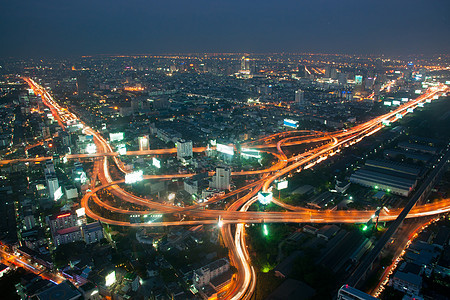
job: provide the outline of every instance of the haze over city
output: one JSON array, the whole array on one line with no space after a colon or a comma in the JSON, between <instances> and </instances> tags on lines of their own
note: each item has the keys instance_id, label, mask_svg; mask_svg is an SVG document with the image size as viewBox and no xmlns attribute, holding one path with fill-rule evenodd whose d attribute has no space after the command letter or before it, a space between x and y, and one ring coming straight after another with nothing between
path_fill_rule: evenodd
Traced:
<instances>
[{"instance_id":1,"label":"haze over city","mask_svg":"<svg viewBox=\"0 0 450 300\"><path fill-rule=\"evenodd\" d=\"M413 0L385 1L295 1L291 0L275 1L209 1L205 0L185 1L174 0L170 1L82 1L2 1L0 15L0 33L2 37L1 57L66 57L76 55L111 54L144 54L214 52L245 52L264 53L268 52L374 54L398 55L446 53L449 48L450 22L448 16L450 5L446 0L428 1Z\"/></svg>"},{"instance_id":2,"label":"haze over city","mask_svg":"<svg viewBox=\"0 0 450 300\"><path fill-rule=\"evenodd\" d=\"M328 299L447 299L450 291L450 106L449 1L233 1L83 1L3 1L0 5L0 230L0 299L116 300L223 299L231 300Z\"/></svg>"}]
</instances>

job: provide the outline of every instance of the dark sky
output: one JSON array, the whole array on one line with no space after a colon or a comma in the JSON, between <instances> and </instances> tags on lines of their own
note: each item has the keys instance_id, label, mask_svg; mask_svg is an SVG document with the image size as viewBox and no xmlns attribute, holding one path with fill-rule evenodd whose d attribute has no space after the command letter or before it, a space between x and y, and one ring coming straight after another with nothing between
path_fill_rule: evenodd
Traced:
<instances>
[{"instance_id":1,"label":"dark sky","mask_svg":"<svg viewBox=\"0 0 450 300\"><path fill-rule=\"evenodd\" d=\"M87 0L0 0L0 57L42 57L99 54L133 54L189 52L311 52L330 53L387 54L450 53L450 0L444 0L251 0Z\"/></svg>"}]
</instances>

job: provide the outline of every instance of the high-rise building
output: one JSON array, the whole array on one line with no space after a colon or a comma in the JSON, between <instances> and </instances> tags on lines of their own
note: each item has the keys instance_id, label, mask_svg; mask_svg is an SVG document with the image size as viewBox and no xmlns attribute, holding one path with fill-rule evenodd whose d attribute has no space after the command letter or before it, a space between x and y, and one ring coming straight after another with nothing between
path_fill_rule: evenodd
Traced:
<instances>
[{"instance_id":1,"label":"high-rise building","mask_svg":"<svg viewBox=\"0 0 450 300\"><path fill-rule=\"evenodd\" d=\"M210 183L210 187L217 189L224 190L230 189L230 186L231 170L228 168L217 167L215 175L212 178L212 182Z\"/></svg>"},{"instance_id":2,"label":"high-rise building","mask_svg":"<svg viewBox=\"0 0 450 300\"><path fill-rule=\"evenodd\" d=\"M180 159L190 157L194 156L193 155L193 146L192 141L186 141L181 139L176 143L177 153L177 158Z\"/></svg>"},{"instance_id":3,"label":"high-rise building","mask_svg":"<svg viewBox=\"0 0 450 300\"><path fill-rule=\"evenodd\" d=\"M78 94L83 94L87 92L88 92L88 84L87 75L85 74L79 74L81 75L77 76L77 82L76 82Z\"/></svg>"},{"instance_id":4,"label":"high-rise building","mask_svg":"<svg viewBox=\"0 0 450 300\"><path fill-rule=\"evenodd\" d=\"M47 160L45 164L44 171L49 198L54 200L58 200L61 195L55 195L56 192L59 188L59 183L55 172L55 168L52 160Z\"/></svg>"},{"instance_id":5,"label":"high-rise building","mask_svg":"<svg viewBox=\"0 0 450 300\"><path fill-rule=\"evenodd\" d=\"M304 106L304 91L300 89L296 91L295 92L295 103L297 107L301 107Z\"/></svg>"},{"instance_id":6,"label":"high-rise building","mask_svg":"<svg viewBox=\"0 0 450 300\"><path fill-rule=\"evenodd\" d=\"M59 187L59 183L57 177L53 174L51 174L46 176L46 182L49 195L49 198L54 200L58 200L56 199L55 198L55 194Z\"/></svg>"},{"instance_id":7,"label":"high-rise building","mask_svg":"<svg viewBox=\"0 0 450 300\"><path fill-rule=\"evenodd\" d=\"M249 73L250 69L250 59L247 57L243 56L241 59L241 71L248 71Z\"/></svg>"},{"instance_id":8,"label":"high-rise building","mask_svg":"<svg viewBox=\"0 0 450 300\"><path fill-rule=\"evenodd\" d=\"M149 137L146 135L138 138L139 142L139 150L142 151L149 150Z\"/></svg>"}]
</instances>

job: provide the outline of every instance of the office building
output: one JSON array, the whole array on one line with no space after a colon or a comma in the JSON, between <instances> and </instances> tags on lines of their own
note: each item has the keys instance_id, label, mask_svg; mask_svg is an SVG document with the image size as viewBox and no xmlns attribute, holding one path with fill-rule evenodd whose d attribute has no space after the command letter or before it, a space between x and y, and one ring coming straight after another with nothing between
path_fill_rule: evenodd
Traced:
<instances>
[{"instance_id":1,"label":"office building","mask_svg":"<svg viewBox=\"0 0 450 300\"><path fill-rule=\"evenodd\" d=\"M193 146L192 141L179 140L176 144L177 152L177 158L179 159L192 157L193 155Z\"/></svg>"},{"instance_id":2,"label":"office building","mask_svg":"<svg viewBox=\"0 0 450 300\"><path fill-rule=\"evenodd\" d=\"M82 233L86 244L91 244L97 242L99 242L103 237L103 230L101 225L100 222L93 222L95 223L85 224L82 227Z\"/></svg>"},{"instance_id":3,"label":"office building","mask_svg":"<svg viewBox=\"0 0 450 300\"><path fill-rule=\"evenodd\" d=\"M213 188L221 190L225 190L230 189L231 170L228 168L224 168L218 167L220 168L216 168L216 172L212 179L211 184L210 182L210 187Z\"/></svg>"},{"instance_id":4,"label":"office building","mask_svg":"<svg viewBox=\"0 0 450 300\"><path fill-rule=\"evenodd\" d=\"M81 229L79 226L74 226L72 227L67 228L59 230L57 230L55 234L54 232L53 238L55 246L59 246L60 245L74 242L83 240Z\"/></svg>"},{"instance_id":5,"label":"office building","mask_svg":"<svg viewBox=\"0 0 450 300\"><path fill-rule=\"evenodd\" d=\"M62 212L62 213L54 215L49 217L48 215L46 218L46 222L49 226L51 230L52 233L56 233L59 230L69 228L77 225L77 215L71 212Z\"/></svg>"},{"instance_id":6,"label":"office building","mask_svg":"<svg viewBox=\"0 0 450 300\"><path fill-rule=\"evenodd\" d=\"M49 195L49 198L53 200L59 200L55 197L58 195L55 195L56 192L59 188L59 183L57 178L56 175L52 174L53 175L47 175L46 178L46 182Z\"/></svg>"},{"instance_id":7,"label":"office building","mask_svg":"<svg viewBox=\"0 0 450 300\"><path fill-rule=\"evenodd\" d=\"M243 56L241 59L241 73L244 73L249 74L250 72L250 59L247 57Z\"/></svg>"}]
</instances>

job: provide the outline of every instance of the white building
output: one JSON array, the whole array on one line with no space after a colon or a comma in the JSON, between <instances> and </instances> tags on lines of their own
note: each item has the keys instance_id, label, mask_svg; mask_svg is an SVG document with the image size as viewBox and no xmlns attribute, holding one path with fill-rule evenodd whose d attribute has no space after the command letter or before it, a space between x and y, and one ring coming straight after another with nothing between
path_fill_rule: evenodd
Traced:
<instances>
[{"instance_id":1,"label":"white building","mask_svg":"<svg viewBox=\"0 0 450 300\"><path fill-rule=\"evenodd\" d=\"M54 199L55 195L55 193L58 189L59 187L59 183L57 177L54 175L48 175L47 177L46 175L47 190L48 188L49 197L50 199Z\"/></svg>"},{"instance_id":2,"label":"white building","mask_svg":"<svg viewBox=\"0 0 450 300\"><path fill-rule=\"evenodd\" d=\"M55 173L55 170L54 165L52 160L47 160L44 167L44 171L46 182L47 188L49 195L49 199L54 199L55 193L58 189L59 187L59 183Z\"/></svg>"},{"instance_id":3,"label":"white building","mask_svg":"<svg viewBox=\"0 0 450 300\"><path fill-rule=\"evenodd\" d=\"M212 182L210 182L210 187L217 189L224 190L230 189L230 186L231 170L228 168L217 167L215 175L212 178Z\"/></svg>"},{"instance_id":4,"label":"white building","mask_svg":"<svg viewBox=\"0 0 450 300\"><path fill-rule=\"evenodd\" d=\"M390 285L395 289L403 292L409 295L410 296L418 296L420 292L422 285L422 277L416 274L410 273L405 273L401 271L397 271L393 277L390 281Z\"/></svg>"},{"instance_id":5,"label":"white building","mask_svg":"<svg viewBox=\"0 0 450 300\"><path fill-rule=\"evenodd\" d=\"M179 140L176 144L177 150L177 159L180 159L193 156L193 146L192 141Z\"/></svg>"},{"instance_id":6,"label":"white building","mask_svg":"<svg viewBox=\"0 0 450 300\"><path fill-rule=\"evenodd\" d=\"M194 286L198 289L210 283L211 280L220 275L226 272L230 269L230 265L228 261L224 257L194 271L193 276L193 280Z\"/></svg>"},{"instance_id":7,"label":"white building","mask_svg":"<svg viewBox=\"0 0 450 300\"><path fill-rule=\"evenodd\" d=\"M199 191L198 182L199 181L187 179L184 182L184 190L189 193L189 194L194 195L198 194Z\"/></svg>"}]
</instances>

